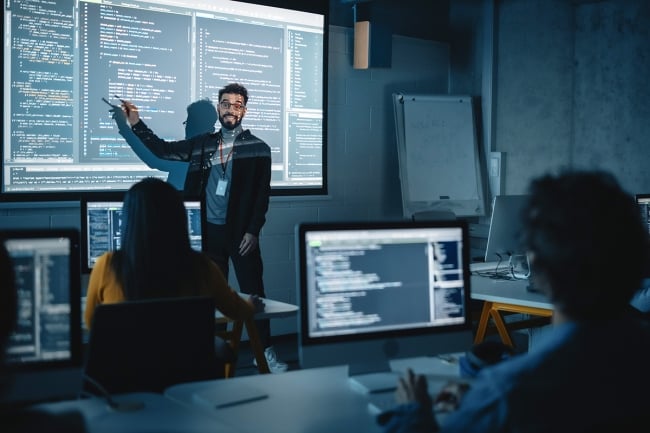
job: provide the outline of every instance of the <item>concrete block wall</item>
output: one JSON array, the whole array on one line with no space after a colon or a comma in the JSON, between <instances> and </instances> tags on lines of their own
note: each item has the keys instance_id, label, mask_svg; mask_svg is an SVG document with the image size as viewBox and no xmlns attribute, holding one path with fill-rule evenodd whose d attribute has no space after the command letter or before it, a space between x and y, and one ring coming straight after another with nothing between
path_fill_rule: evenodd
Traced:
<instances>
[{"instance_id":1,"label":"concrete block wall","mask_svg":"<svg viewBox=\"0 0 650 433\"><path fill-rule=\"evenodd\" d=\"M518 194L524 192L531 178L566 167L599 168L613 172L630 193L650 193L650 171L646 169L650 156L650 87L646 84L650 69L650 3L646 0L569 1L565 0L505 0L497 2L497 47L496 135L492 151L505 152L505 194Z\"/></svg>"}]
</instances>

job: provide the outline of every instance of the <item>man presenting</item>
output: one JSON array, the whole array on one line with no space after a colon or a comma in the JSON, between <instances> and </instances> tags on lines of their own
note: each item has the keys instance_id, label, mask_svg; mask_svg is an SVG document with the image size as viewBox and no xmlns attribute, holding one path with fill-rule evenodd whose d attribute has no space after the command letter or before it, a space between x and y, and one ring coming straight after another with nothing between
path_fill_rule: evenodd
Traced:
<instances>
[{"instance_id":1,"label":"man presenting","mask_svg":"<svg viewBox=\"0 0 650 433\"><path fill-rule=\"evenodd\" d=\"M221 129L215 133L210 133L179 141L165 141L154 134L140 118L137 107L129 101L123 101L122 109L131 128L149 150L159 158L169 160L190 162L184 186L184 194L188 197L201 197L206 214L205 240L204 249L218 265L227 279L231 259L242 292L265 297L262 275L263 267L258 239L269 204L271 169L271 153L268 145L240 125L247 111L248 93L246 88L236 83L232 83L219 90L219 102L217 108ZM270 342L270 325L268 320L256 321L269 369L274 373L286 371L287 365L279 361Z\"/></svg>"}]
</instances>

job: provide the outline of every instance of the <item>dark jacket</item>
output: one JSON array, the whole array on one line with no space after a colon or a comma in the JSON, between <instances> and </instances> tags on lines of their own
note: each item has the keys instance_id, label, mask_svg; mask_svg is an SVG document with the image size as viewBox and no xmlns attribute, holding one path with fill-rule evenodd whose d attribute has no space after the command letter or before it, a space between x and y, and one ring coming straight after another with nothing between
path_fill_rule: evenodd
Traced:
<instances>
[{"instance_id":1,"label":"dark jacket","mask_svg":"<svg viewBox=\"0 0 650 433\"><path fill-rule=\"evenodd\" d=\"M230 226L233 236L239 237L247 232L257 236L265 222L265 215L268 209L270 193L271 165L271 154L269 146L263 141L252 134L249 129L236 136L232 165L232 178L226 224ZM202 198L212 165L210 161L217 150L222 132L204 134L188 139L176 141L166 141L160 138L141 120L131 128L148 149L159 158L168 160L189 162L184 188L184 195L189 198Z\"/></svg>"}]
</instances>

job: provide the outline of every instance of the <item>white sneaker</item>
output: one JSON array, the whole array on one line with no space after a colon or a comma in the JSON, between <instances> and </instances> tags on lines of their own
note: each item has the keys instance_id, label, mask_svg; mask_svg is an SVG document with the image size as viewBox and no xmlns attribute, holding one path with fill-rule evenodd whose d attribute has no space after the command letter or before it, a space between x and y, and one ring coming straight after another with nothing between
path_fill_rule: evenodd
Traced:
<instances>
[{"instance_id":1,"label":"white sneaker","mask_svg":"<svg viewBox=\"0 0 650 433\"><path fill-rule=\"evenodd\" d=\"M288 367L286 363L281 362L278 358L274 349L271 345L270 347L265 348L264 353L269 369L271 373L281 373L287 371ZM253 363L257 368L257 362L255 358L253 359Z\"/></svg>"}]
</instances>

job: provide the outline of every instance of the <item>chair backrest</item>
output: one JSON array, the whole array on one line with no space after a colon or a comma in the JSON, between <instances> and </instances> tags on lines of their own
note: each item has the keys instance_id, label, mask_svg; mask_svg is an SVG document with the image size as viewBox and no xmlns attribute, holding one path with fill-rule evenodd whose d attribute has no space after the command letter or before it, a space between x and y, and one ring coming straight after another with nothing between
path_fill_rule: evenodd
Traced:
<instances>
[{"instance_id":1,"label":"chair backrest","mask_svg":"<svg viewBox=\"0 0 650 433\"><path fill-rule=\"evenodd\" d=\"M99 383L108 393L141 392L163 392L165 388L179 383L223 377L224 366L217 359L215 349L215 305L213 297L186 297L136 301L101 305L96 308L90 333L84 375L87 379L83 389L96 394L101 392L94 383Z\"/></svg>"}]
</instances>

